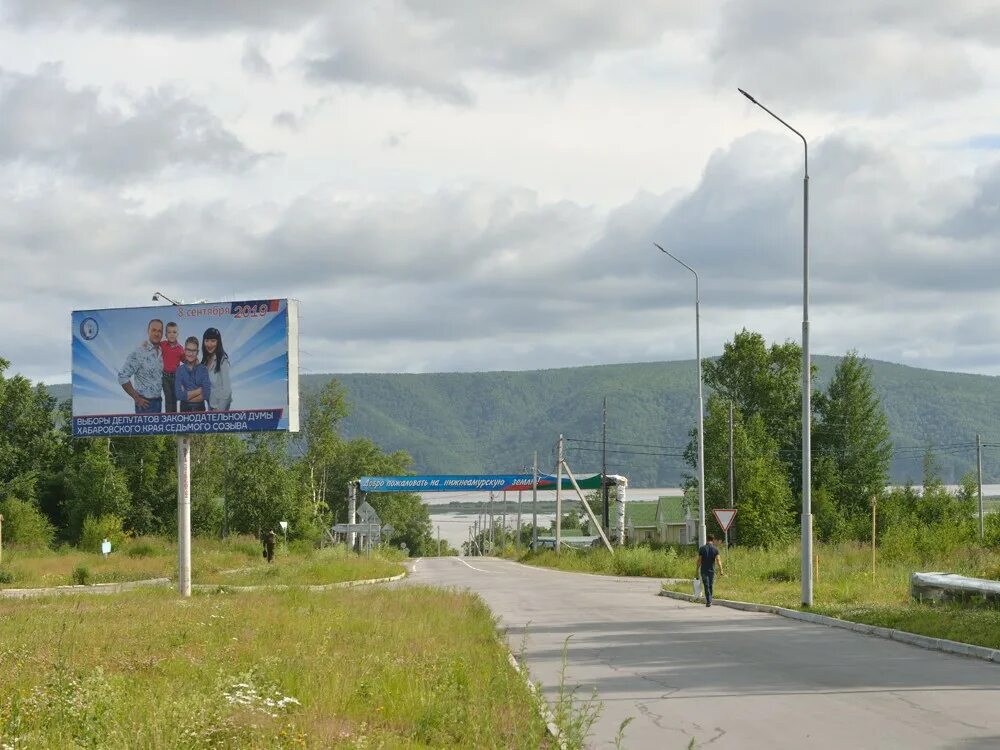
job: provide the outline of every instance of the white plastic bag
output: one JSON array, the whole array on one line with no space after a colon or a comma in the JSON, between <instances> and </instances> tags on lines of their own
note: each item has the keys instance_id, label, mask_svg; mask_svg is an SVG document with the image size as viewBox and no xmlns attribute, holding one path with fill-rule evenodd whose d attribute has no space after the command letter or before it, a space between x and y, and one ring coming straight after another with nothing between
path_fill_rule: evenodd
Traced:
<instances>
[{"instance_id":1,"label":"white plastic bag","mask_svg":"<svg viewBox=\"0 0 1000 750\"><path fill-rule=\"evenodd\" d=\"M693 580L693 596L696 598L700 598L702 594L702 582L699 577Z\"/></svg>"}]
</instances>

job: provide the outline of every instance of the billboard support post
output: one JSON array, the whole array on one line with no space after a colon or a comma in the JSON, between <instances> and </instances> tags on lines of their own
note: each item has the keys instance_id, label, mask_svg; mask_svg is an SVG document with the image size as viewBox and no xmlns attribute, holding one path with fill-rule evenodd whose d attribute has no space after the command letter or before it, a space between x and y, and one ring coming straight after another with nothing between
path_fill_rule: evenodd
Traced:
<instances>
[{"instance_id":1,"label":"billboard support post","mask_svg":"<svg viewBox=\"0 0 1000 750\"><path fill-rule=\"evenodd\" d=\"M190 515L191 503L190 470L190 438L185 435L177 436L178 506L178 591L182 597L191 597L191 519Z\"/></svg>"}]
</instances>

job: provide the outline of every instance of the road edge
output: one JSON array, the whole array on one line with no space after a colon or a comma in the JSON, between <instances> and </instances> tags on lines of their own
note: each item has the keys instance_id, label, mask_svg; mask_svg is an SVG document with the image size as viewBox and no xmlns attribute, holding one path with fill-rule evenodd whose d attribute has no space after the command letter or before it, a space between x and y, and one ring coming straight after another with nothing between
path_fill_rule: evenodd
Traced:
<instances>
[{"instance_id":1,"label":"road edge","mask_svg":"<svg viewBox=\"0 0 1000 750\"><path fill-rule=\"evenodd\" d=\"M929 650L974 658L994 663L1000 663L1000 650L955 641L916 634L904 631L845 620L823 615L771 605L743 602L713 598L713 604L740 610L773 614L805 622L848 630L856 633L878 637ZM686 593L661 590L658 595L678 600L694 603L704 601Z\"/></svg>"},{"instance_id":2,"label":"road edge","mask_svg":"<svg viewBox=\"0 0 1000 750\"><path fill-rule=\"evenodd\" d=\"M134 581L90 584L86 585L72 585L38 588L14 588L0 589L0 598L14 599L77 594L102 594L117 593L143 587L169 586L172 580L164 577L159 578Z\"/></svg>"},{"instance_id":3,"label":"road edge","mask_svg":"<svg viewBox=\"0 0 1000 750\"><path fill-rule=\"evenodd\" d=\"M192 590L221 590L241 592L246 591L271 590L304 590L314 592L382 583L395 582L405 577L409 574L405 571L394 576L375 579L366 579L315 585L303 584L274 584L248 585L244 586L224 584L192 584Z\"/></svg>"},{"instance_id":4,"label":"road edge","mask_svg":"<svg viewBox=\"0 0 1000 750\"><path fill-rule=\"evenodd\" d=\"M566 750L566 743L558 726L555 722L555 717L549 705L536 686L531 680L526 668L522 668L511 650L506 648L508 660L512 667L524 680L537 705L538 711L546 725L546 729L555 740L560 750Z\"/></svg>"}]
</instances>

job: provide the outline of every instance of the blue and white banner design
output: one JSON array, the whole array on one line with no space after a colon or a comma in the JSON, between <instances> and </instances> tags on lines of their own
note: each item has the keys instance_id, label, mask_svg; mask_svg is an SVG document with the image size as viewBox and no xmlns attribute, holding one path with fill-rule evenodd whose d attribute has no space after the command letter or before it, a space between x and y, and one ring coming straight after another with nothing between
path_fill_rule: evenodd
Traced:
<instances>
[{"instance_id":1,"label":"blue and white banner design","mask_svg":"<svg viewBox=\"0 0 1000 750\"><path fill-rule=\"evenodd\" d=\"M298 430L298 382L297 301L272 299L252 301L78 311L72 312L72 430L75 437L126 436ZM174 406L166 391L187 365L192 375L191 388L208 378L212 382L203 388L225 398ZM207 354L206 339L224 351L227 365L218 370L199 366ZM171 358L178 369L170 379L163 376ZM186 362L183 347L187 346L191 360ZM168 335L174 353L167 353Z\"/></svg>"},{"instance_id":2,"label":"blue and white banner design","mask_svg":"<svg viewBox=\"0 0 1000 750\"><path fill-rule=\"evenodd\" d=\"M435 475L413 476L366 476L359 479L359 489L364 492L443 492L506 491L529 490L533 489L533 479L531 474L503 474L501 475ZM576 477L578 486L582 489L593 489L601 486L601 474L588 474ZM538 478L537 489L543 491L556 489L557 476L549 474L539 474ZM563 476L562 489L573 489L573 483L567 476Z\"/></svg>"},{"instance_id":3,"label":"blue and white banner design","mask_svg":"<svg viewBox=\"0 0 1000 750\"><path fill-rule=\"evenodd\" d=\"M532 486L532 474L512 474L510 475L444 475L422 476L368 476L360 478L360 489L364 492L408 492L459 491L463 492L478 491L530 490Z\"/></svg>"}]
</instances>

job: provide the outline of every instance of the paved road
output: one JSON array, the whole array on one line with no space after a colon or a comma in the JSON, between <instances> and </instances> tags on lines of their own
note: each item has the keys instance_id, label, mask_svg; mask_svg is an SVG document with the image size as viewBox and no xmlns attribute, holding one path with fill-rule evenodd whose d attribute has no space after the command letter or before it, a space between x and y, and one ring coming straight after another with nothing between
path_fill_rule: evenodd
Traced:
<instances>
[{"instance_id":1,"label":"paved road","mask_svg":"<svg viewBox=\"0 0 1000 750\"><path fill-rule=\"evenodd\" d=\"M934 652L847 631L789 620L778 616L693 604L656 596L660 582L647 579L615 579L534 568L491 558L427 558L417 561L410 583L465 587L479 593L507 629L510 646L518 654L522 645L533 680L540 681L551 704L557 692L563 644L569 635L567 685L580 685L581 696L596 688L604 707L591 739L594 748L609 748L623 718L633 717L622 746L630 750L687 748L692 737L698 748L780 749L804 750L870 748L981 750L1000 748L1000 665Z\"/></svg>"}]
</instances>

